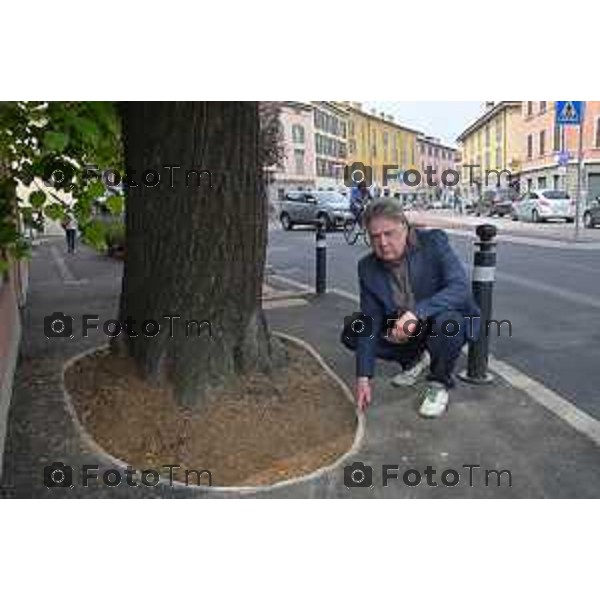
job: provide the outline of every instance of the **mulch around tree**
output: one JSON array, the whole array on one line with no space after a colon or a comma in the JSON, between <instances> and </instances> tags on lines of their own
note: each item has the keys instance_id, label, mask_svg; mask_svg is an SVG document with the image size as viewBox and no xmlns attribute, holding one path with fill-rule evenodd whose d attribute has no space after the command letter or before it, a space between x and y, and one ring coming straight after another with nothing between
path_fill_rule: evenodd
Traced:
<instances>
[{"instance_id":1,"label":"mulch around tree","mask_svg":"<svg viewBox=\"0 0 600 600\"><path fill-rule=\"evenodd\" d=\"M269 377L261 374L246 376L193 411L178 405L170 389L152 386L141 379L131 359L113 356L104 350L85 356L71 365L65 373L65 383L81 422L88 432L104 450L135 468L139 471L153 468L165 474L168 483L168 470L156 468L169 464L181 465L180 470L174 470L174 478L185 481L184 471L208 469L211 473L213 486L265 485L307 474L332 463L352 447L357 426L355 410L340 388L307 351L286 341L290 364ZM190 476L190 485L196 484L196 477Z\"/></svg>"}]
</instances>

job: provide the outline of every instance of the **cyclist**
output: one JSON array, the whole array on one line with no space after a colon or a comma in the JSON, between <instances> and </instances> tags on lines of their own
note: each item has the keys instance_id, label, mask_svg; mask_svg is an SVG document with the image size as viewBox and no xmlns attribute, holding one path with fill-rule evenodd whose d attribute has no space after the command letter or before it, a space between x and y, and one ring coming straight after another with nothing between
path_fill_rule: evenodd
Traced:
<instances>
[{"instance_id":1,"label":"cyclist","mask_svg":"<svg viewBox=\"0 0 600 600\"><path fill-rule=\"evenodd\" d=\"M368 187L364 178L356 186L352 188L350 200L350 210L354 216L357 222L360 222L364 209L367 203L372 197Z\"/></svg>"}]
</instances>

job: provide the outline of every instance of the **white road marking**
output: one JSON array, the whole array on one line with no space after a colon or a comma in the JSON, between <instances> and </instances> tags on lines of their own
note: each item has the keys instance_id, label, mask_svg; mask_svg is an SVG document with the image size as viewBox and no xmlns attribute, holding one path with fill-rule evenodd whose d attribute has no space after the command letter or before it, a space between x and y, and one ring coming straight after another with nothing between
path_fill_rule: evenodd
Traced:
<instances>
[{"instance_id":1,"label":"white road marking","mask_svg":"<svg viewBox=\"0 0 600 600\"><path fill-rule=\"evenodd\" d=\"M576 430L585 435L600 446L600 422L536 380L532 378L506 363L497 359L490 355L489 360L490 369L498 374L511 385L527 394L531 399L544 407L563 420ZM332 288L329 293L334 293L358 304L360 300L356 294L337 288ZM303 287L308 287L301 283L287 278L286 283ZM462 351L467 353L467 346Z\"/></svg>"}]
</instances>

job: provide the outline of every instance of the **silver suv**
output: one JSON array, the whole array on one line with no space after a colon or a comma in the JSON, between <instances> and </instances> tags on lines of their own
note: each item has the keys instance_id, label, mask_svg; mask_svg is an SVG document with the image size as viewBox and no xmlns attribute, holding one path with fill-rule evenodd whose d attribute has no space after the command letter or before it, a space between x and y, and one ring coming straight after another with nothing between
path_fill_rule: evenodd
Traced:
<instances>
[{"instance_id":1,"label":"silver suv","mask_svg":"<svg viewBox=\"0 0 600 600\"><path fill-rule=\"evenodd\" d=\"M291 230L295 224L308 224L319 225L328 230L342 226L348 221L354 220L350 208L350 200L338 192L332 191L289 191L280 205L280 219L282 226L285 230Z\"/></svg>"}]
</instances>

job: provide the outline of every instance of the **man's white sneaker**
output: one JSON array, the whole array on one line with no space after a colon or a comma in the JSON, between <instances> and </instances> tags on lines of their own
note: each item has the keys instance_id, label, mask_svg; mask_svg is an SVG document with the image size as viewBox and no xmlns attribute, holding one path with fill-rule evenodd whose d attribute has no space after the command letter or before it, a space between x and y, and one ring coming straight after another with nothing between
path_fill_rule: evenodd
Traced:
<instances>
[{"instance_id":1,"label":"man's white sneaker","mask_svg":"<svg viewBox=\"0 0 600 600\"><path fill-rule=\"evenodd\" d=\"M419 410L419 414L424 417L433 418L441 416L447 408L449 397L448 392L443 385L434 382L428 386L425 392L424 399Z\"/></svg>"},{"instance_id":2,"label":"man's white sneaker","mask_svg":"<svg viewBox=\"0 0 600 600\"><path fill-rule=\"evenodd\" d=\"M396 386L413 386L418 380L425 370L429 368L430 364L430 356L428 352L424 351L419 361L411 368L409 370L403 371L392 378L392 384Z\"/></svg>"}]
</instances>

